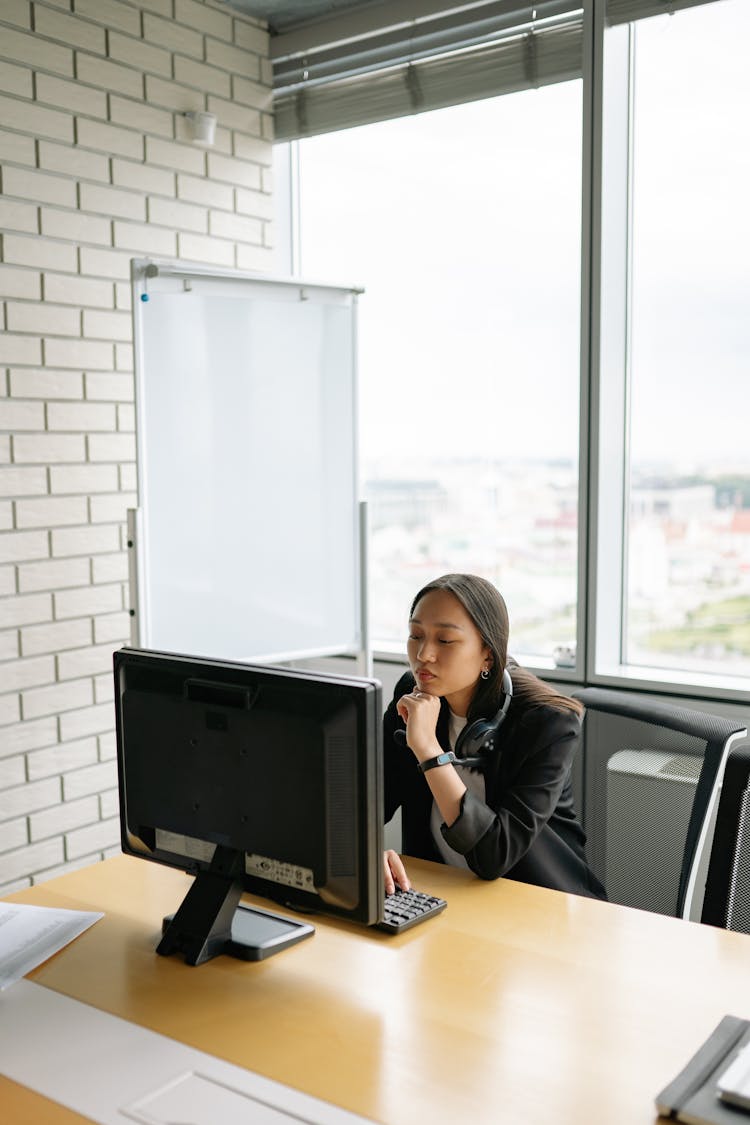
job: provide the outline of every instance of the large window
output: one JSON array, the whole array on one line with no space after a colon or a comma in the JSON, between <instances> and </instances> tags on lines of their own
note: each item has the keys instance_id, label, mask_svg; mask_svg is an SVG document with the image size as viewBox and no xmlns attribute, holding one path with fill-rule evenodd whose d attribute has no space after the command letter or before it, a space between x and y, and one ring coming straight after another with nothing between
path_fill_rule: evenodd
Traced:
<instances>
[{"instance_id":1,"label":"large window","mask_svg":"<svg viewBox=\"0 0 750 1125\"><path fill-rule=\"evenodd\" d=\"M629 30L630 148L628 365L625 438L625 519L621 661L626 668L668 669L687 678L746 675L750 670L750 445L746 438L750 404L750 220L747 204L750 194L750 72L745 61L750 34L750 6L743 0L723 0L634 23Z\"/></svg>"},{"instance_id":2,"label":"large window","mask_svg":"<svg viewBox=\"0 0 750 1125\"><path fill-rule=\"evenodd\" d=\"M493 580L509 601L513 651L552 664L555 647L576 641L581 208L581 81L571 81L299 141L301 271L306 277L363 285L359 316L361 483L369 505L372 634L376 649L403 651L405 621L411 597L422 582L450 569L478 572Z\"/></svg>"}]
</instances>

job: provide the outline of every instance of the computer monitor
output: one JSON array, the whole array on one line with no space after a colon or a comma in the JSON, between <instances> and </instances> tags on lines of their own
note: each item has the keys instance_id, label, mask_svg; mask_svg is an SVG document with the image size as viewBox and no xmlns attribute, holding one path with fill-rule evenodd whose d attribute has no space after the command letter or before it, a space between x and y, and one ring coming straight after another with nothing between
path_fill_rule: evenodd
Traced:
<instances>
[{"instance_id":1,"label":"computer monitor","mask_svg":"<svg viewBox=\"0 0 750 1125\"><path fill-rule=\"evenodd\" d=\"M381 687L377 680L125 648L113 654L122 850L127 854L194 873L196 878L158 947L159 953L182 951L193 965L226 949L232 917L244 889L298 910L323 912L369 925L382 919L384 895L381 724Z\"/></svg>"}]
</instances>

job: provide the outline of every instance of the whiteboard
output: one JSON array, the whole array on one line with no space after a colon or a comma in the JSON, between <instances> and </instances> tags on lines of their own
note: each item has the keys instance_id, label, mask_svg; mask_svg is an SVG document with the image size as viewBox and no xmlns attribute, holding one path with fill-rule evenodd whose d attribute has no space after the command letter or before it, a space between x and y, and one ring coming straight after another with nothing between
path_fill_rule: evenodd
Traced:
<instances>
[{"instance_id":1,"label":"whiteboard","mask_svg":"<svg viewBox=\"0 0 750 1125\"><path fill-rule=\"evenodd\" d=\"M186 265L135 260L132 264L135 351L138 502L135 541L137 568L136 643L142 647L236 660L272 660L358 650L361 641L356 439L356 290L229 272L215 273Z\"/></svg>"}]
</instances>

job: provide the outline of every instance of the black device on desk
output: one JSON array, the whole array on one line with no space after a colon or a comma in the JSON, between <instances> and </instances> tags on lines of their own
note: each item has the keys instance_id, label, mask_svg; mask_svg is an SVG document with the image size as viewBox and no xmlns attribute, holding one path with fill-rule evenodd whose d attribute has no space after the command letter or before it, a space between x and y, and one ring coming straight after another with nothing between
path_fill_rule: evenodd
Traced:
<instances>
[{"instance_id":1,"label":"black device on desk","mask_svg":"<svg viewBox=\"0 0 750 1125\"><path fill-rule=\"evenodd\" d=\"M231 929L241 894L247 890L303 912L322 912L372 926L384 920L381 686L378 680L124 648L114 654L116 725L122 850L127 854L189 871L196 879L157 946L159 953L183 952L188 962L195 965L221 952L237 953L238 934Z\"/></svg>"}]
</instances>

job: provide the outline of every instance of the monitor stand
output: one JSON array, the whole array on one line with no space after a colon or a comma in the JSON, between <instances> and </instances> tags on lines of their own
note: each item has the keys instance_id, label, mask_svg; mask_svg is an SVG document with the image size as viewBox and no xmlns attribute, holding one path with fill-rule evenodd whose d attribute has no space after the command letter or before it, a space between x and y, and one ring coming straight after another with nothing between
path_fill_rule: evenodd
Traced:
<instances>
[{"instance_id":1,"label":"monitor stand","mask_svg":"<svg viewBox=\"0 0 750 1125\"><path fill-rule=\"evenodd\" d=\"M163 935L156 952L165 956L177 952L183 953L187 964L196 966L222 953L233 954L232 922L243 891L244 854L231 849L217 845L210 868L197 874L193 883L175 914L164 920Z\"/></svg>"}]
</instances>

